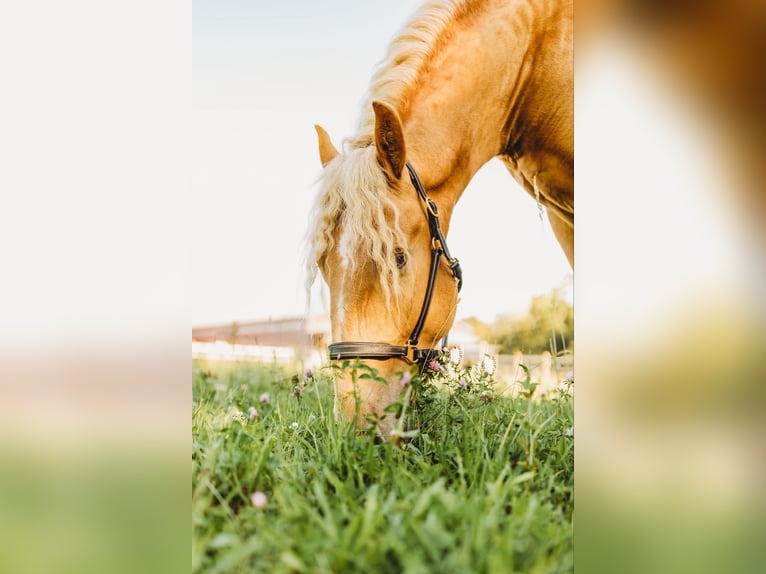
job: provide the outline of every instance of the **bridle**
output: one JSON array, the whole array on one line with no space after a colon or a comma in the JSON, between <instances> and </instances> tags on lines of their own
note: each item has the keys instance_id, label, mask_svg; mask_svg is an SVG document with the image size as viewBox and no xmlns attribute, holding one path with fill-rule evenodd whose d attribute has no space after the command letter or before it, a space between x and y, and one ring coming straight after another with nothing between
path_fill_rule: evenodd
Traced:
<instances>
[{"instance_id":1,"label":"bridle","mask_svg":"<svg viewBox=\"0 0 766 574\"><path fill-rule=\"evenodd\" d=\"M372 359L376 360L401 359L411 364L424 362L436 357L440 351L430 348L418 348L419 339L427 317L435 287L436 279L438 274L440 258L444 257L457 283L458 294L462 286L462 271L459 261L450 255L441 227L436 203L428 197L413 167L407 161L406 166L411 180L421 200L425 202L431 242L431 257L428 283L418 319L405 345L400 346L375 342L338 342L328 345L330 360L353 359Z\"/></svg>"}]
</instances>

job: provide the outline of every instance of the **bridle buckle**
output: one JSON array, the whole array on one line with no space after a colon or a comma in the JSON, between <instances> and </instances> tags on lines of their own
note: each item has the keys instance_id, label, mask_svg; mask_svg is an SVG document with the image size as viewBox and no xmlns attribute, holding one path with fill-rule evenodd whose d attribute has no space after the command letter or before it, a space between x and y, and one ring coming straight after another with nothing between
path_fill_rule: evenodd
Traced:
<instances>
[{"instance_id":1,"label":"bridle buckle","mask_svg":"<svg viewBox=\"0 0 766 574\"><path fill-rule=\"evenodd\" d=\"M402 358L404 361L411 365L415 364L417 362L415 357L415 353L417 349L417 344L414 344L410 341L408 341L405 350L405 354Z\"/></svg>"}]
</instances>

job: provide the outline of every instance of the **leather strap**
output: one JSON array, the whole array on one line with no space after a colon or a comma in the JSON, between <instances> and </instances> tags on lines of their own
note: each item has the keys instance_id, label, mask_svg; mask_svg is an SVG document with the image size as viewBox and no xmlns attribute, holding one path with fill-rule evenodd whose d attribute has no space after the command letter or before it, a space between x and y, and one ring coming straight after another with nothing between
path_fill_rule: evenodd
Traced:
<instances>
[{"instance_id":1,"label":"leather strap","mask_svg":"<svg viewBox=\"0 0 766 574\"><path fill-rule=\"evenodd\" d=\"M437 240L448 263L454 277L458 282L458 292L462 287L462 269L458 260L452 257L447 246L440 223L438 213L438 207L434 201L429 198L416 172L410 163L406 161L406 166L412 183L422 200L426 203L427 209L426 213L428 218L429 228L433 247Z\"/></svg>"},{"instance_id":2,"label":"leather strap","mask_svg":"<svg viewBox=\"0 0 766 574\"><path fill-rule=\"evenodd\" d=\"M433 296L440 257L443 253L441 249L437 248L432 250L428 281L425 294L424 299L418 319L408 340L408 345L415 347L419 342L420 335L424 326L431 302Z\"/></svg>"},{"instance_id":3,"label":"leather strap","mask_svg":"<svg viewBox=\"0 0 766 574\"><path fill-rule=\"evenodd\" d=\"M385 343L365 342L343 342L329 344L329 358L333 360L354 359L364 359L385 360L396 358L404 360L410 363L423 362L436 358L441 351L434 349L421 349L405 346L390 345Z\"/></svg>"}]
</instances>

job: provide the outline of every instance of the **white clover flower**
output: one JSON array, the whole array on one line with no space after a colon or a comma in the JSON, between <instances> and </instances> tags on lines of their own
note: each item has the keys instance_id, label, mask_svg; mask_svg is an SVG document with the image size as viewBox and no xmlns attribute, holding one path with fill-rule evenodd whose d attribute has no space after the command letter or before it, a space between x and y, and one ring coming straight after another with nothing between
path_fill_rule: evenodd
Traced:
<instances>
[{"instance_id":1,"label":"white clover flower","mask_svg":"<svg viewBox=\"0 0 766 574\"><path fill-rule=\"evenodd\" d=\"M267 496L262 492L258 491L251 494L251 501L254 507L260 509L266 506L268 501Z\"/></svg>"},{"instance_id":2,"label":"white clover flower","mask_svg":"<svg viewBox=\"0 0 766 574\"><path fill-rule=\"evenodd\" d=\"M482 367L483 371L490 375L494 375L496 368L496 363L495 358L489 355L485 355L482 361Z\"/></svg>"}]
</instances>

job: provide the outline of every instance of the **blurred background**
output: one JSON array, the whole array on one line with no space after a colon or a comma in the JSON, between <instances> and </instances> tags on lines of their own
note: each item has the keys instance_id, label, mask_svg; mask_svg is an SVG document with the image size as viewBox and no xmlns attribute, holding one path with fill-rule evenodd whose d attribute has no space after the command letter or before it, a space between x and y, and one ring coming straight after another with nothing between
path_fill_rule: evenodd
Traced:
<instances>
[{"instance_id":1,"label":"blurred background","mask_svg":"<svg viewBox=\"0 0 766 574\"><path fill-rule=\"evenodd\" d=\"M416 3L393 2L374 7L348 2L253 2L133 3L120 7L79 2L7 5L0 13L4 89L0 97L3 197L0 398L0 527L8 542L0 553L0 570L20 572L73 571L159 571L185 567L188 487L189 327L302 315L301 242L318 169L312 124L321 123L337 142L352 133L360 100L383 47ZM763 177L766 9L750 0L672 2L590 0L576 3L575 67L577 225L575 292L577 564L583 572L759 572L764 521L764 344L766 337ZM524 313L533 298L567 285L565 263L534 205L495 164L488 164L461 200L449 244L464 264L466 287L460 312L492 325L498 314ZM500 244L519 246L501 262L495 256ZM322 313L322 293L312 298L312 310Z\"/></svg>"},{"instance_id":2,"label":"blurred background","mask_svg":"<svg viewBox=\"0 0 766 574\"><path fill-rule=\"evenodd\" d=\"M758 538L764 527L764 350L766 319L764 312L764 195L763 176L765 79L762 64L766 26L764 4L750 1L660 2L626 0L613 2L579 2L576 7L576 105L577 271L575 282L576 381L577 565L587 572L750 572L758 570L762 552Z\"/></svg>"}]
</instances>

